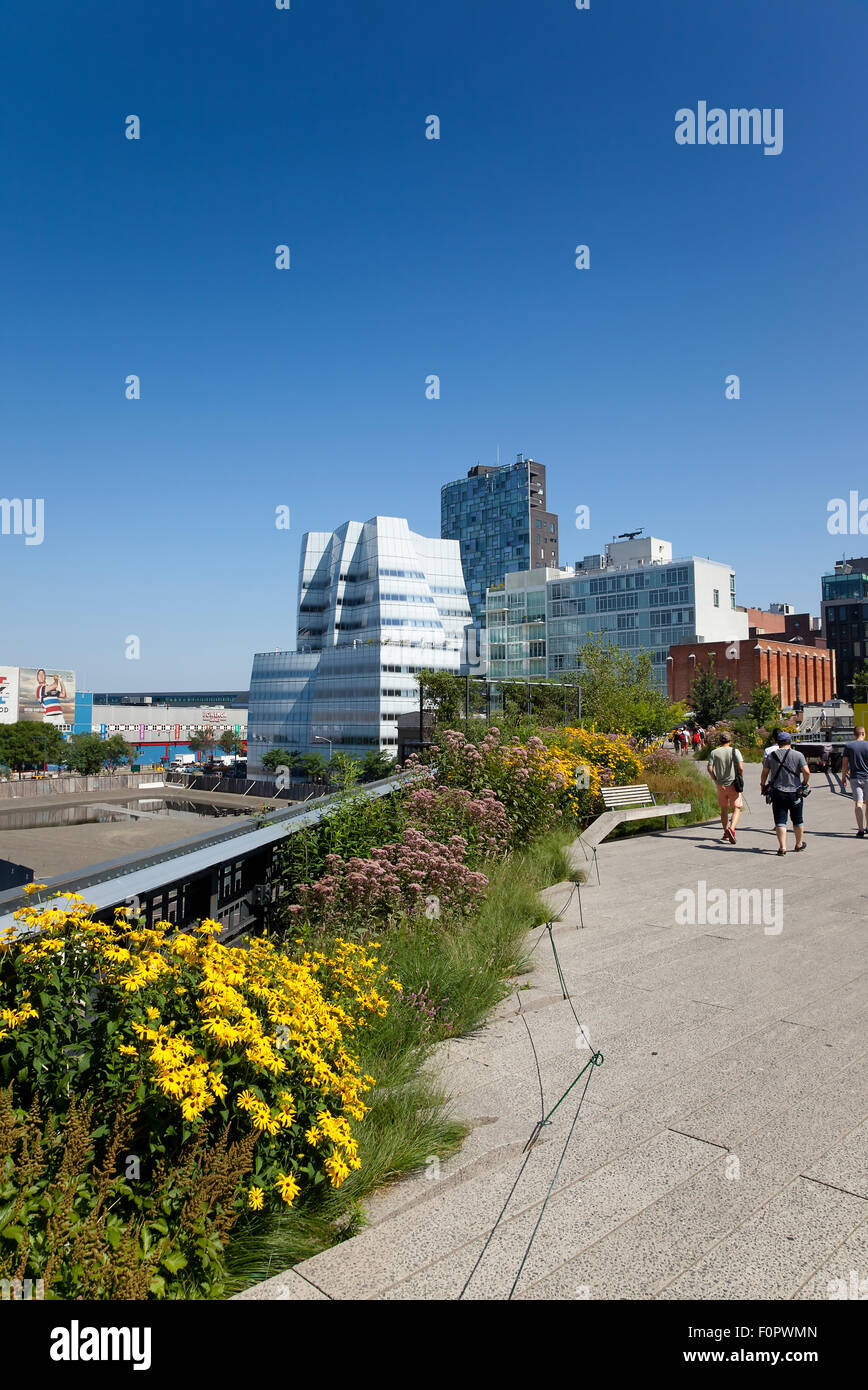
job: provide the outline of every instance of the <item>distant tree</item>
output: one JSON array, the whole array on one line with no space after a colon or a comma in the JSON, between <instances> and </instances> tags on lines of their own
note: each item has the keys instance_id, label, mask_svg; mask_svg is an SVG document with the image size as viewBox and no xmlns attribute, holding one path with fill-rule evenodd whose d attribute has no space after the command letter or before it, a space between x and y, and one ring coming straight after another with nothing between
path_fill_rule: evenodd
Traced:
<instances>
[{"instance_id":1,"label":"distant tree","mask_svg":"<svg viewBox=\"0 0 868 1390\"><path fill-rule=\"evenodd\" d=\"M124 763L132 765L134 750L120 734L114 734L102 743L104 763L112 769Z\"/></svg>"},{"instance_id":2,"label":"distant tree","mask_svg":"<svg viewBox=\"0 0 868 1390\"><path fill-rule=\"evenodd\" d=\"M262 758L262 764L268 771L276 773L281 766L292 769L294 761L298 756L297 752L284 748L278 748L268 751Z\"/></svg>"},{"instance_id":3,"label":"distant tree","mask_svg":"<svg viewBox=\"0 0 868 1390\"><path fill-rule=\"evenodd\" d=\"M453 672L424 669L415 677L421 692L424 710L433 713L435 727L457 727L463 716L465 693L465 679Z\"/></svg>"},{"instance_id":4,"label":"distant tree","mask_svg":"<svg viewBox=\"0 0 868 1390\"><path fill-rule=\"evenodd\" d=\"M31 721L19 721L6 726L0 726L0 763L17 772L50 764L63 764L66 760L67 744L61 733L55 726Z\"/></svg>"},{"instance_id":5,"label":"distant tree","mask_svg":"<svg viewBox=\"0 0 868 1390\"><path fill-rule=\"evenodd\" d=\"M200 752L206 755L213 752L216 742L210 727L203 731L191 733L188 738L188 745L192 751L198 755Z\"/></svg>"},{"instance_id":6,"label":"distant tree","mask_svg":"<svg viewBox=\"0 0 868 1390\"><path fill-rule=\"evenodd\" d=\"M672 705L665 694L656 687L650 652L635 653L608 642L601 636L592 636L577 651L582 699L582 724L595 724L598 729L605 732L625 731L645 739L659 737L668 731L685 714L682 707Z\"/></svg>"},{"instance_id":7,"label":"distant tree","mask_svg":"<svg viewBox=\"0 0 868 1390\"><path fill-rule=\"evenodd\" d=\"M752 690L748 706L748 713L758 726L771 728L774 722L780 719L781 707L779 698L772 693L769 682L761 682Z\"/></svg>"},{"instance_id":8,"label":"distant tree","mask_svg":"<svg viewBox=\"0 0 868 1390\"><path fill-rule=\"evenodd\" d=\"M372 750L363 757L361 764L361 776L360 780L364 783L383 779L393 774L395 770L395 760L382 750Z\"/></svg>"},{"instance_id":9,"label":"distant tree","mask_svg":"<svg viewBox=\"0 0 868 1390\"><path fill-rule=\"evenodd\" d=\"M714 653L709 656L707 669L698 668L691 686L691 700L695 717L699 724L706 728L724 719L739 702L739 693L735 684L730 677L718 678L715 670Z\"/></svg>"},{"instance_id":10,"label":"distant tree","mask_svg":"<svg viewBox=\"0 0 868 1390\"><path fill-rule=\"evenodd\" d=\"M112 756L108 751L111 745L115 744L114 752L117 757L118 751L114 740L119 739L124 746L122 757L129 756L126 742L116 735L110 740L103 740L95 733L73 735L67 743L64 761L70 769L84 776L97 775Z\"/></svg>"},{"instance_id":11,"label":"distant tree","mask_svg":"<svg viewBox=\"0 0 868 1390\"><path fill-rule=\"evenodd\" d=\"M294 756L291 766L293 772L297 773L307 781L324 782L328 779L328 766L325 758L319 754L300 754Z\"/></svg>"},{"instance_id":12,"label":"distant tree","mask_svg":"<svg viewBox=\"0 0 868 1390\"><path fill-rule=\"evenodd\" d=\"M229 755L234 754L238 755L243 751L243 741L240 735L235 733L234 730L226 729L217 741L219 746L225 754Z\"/></svg>"}]
</instances>

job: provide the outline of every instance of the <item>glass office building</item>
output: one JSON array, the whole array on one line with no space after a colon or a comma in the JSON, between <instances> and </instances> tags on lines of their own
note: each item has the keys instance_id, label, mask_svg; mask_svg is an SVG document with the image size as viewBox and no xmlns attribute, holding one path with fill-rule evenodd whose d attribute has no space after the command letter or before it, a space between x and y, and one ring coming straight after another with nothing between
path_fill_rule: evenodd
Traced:
<instances>
[{"instance_id":1,"label":"glass office building","mask_svg":"<svg viewBox=\"0 0 868 1390\"><path fill-rule=\"evenodd\" d=\"M461 668L470 613L457 542L424 537L411 531L406 520L378 516L364 523L348 522L332 533L308 533L303 537L300 563L296 650L256 654L251 677L247 766L251 776L262 775L262 755L276 747L302 753L344 751L359 755L376 749L396 751L398 715L418 708L419 692L414 676L423 668L457 671Z\"/></svg>"},{"instance_id":2,"label":"glass office building","mask_svg":"<svg viewBox=\"0 0 868 1390\"><path fill-rule=\"evenodd\" d=\"M835 566L835 572L822 576L822 628L828 647L835 652L838 697L853 702L855 673L863 667L868 656L868 558L863 557L840 562Z\"/></svg>"},{"instance_id":3,"label":"glass office building","mask_svg":"<svg viewBox=\"0 0 868 1390\"><path fill-rule=\"evenodd\" d=\"M520 455L516 463L499 467L477 466L470 470L466 478L444 485L441 491L441 537L460 542L462 566L474 622L485 624L486 589L510 573L558 566L558 517L546 510L545 467Z\"/></svg>"},{"instance_id":4,"label":"glass office building","mask_svg":"<svg viewBox=\"0 0 868 1390\"><path fill-rule=\"evenodd\" d=\"M665 692L670 644L748 639L747 615L736 608L735 575L728 565L694 557L673 560L671 544L649 537L608 544L605 555L587 556L574 570L506 575L502 584L488 588L487 607L489 675L493 678L550 678L579 669L581 645L592 636L632 652L649 651L658 688Z\"/></svg>"}]
</instances>

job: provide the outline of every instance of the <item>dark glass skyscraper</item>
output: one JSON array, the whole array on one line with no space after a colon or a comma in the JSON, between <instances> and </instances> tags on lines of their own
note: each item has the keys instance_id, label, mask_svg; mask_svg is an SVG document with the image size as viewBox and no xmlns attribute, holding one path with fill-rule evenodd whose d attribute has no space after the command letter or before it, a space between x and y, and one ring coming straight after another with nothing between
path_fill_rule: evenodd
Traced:
<instances>
[{"instance_id":1,"label":"dark glass skyscraper","mask_svg":"<svg viewBox=\"0 0 868 1390\"><path fill-rule=\"evenodd\" d=\"M835 572L822 577L822 616L823 634L836 656L837 694L850 703L854 698L854 677L868 658L868 557L858 557L835 564Z\"/></svg>"},{"instance_id":2,"label":"dark glass skyscraper","mask_svg":"<svg viewBox=\"0 0 868 1390\"><path fill-rule=\"evenodd\" d=\"M496 467L479 465L470 470L466 478L445 484L441 490L441 538L459 540L462 567L474 621L485 624L486 587L503 580L505 573L558 567L558 517L546 510L546 467L520 455L515 464Z\"/></svg>"}]
</instances>

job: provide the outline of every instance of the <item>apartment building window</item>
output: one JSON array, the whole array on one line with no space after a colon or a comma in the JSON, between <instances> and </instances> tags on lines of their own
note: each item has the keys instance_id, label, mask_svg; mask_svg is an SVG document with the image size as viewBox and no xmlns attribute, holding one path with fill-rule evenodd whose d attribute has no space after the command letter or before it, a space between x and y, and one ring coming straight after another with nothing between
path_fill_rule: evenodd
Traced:
<instances>
[{"instance_id":1,"label":"apartment building window","mask_svg":"<svg viewBox=\"0 0 868 1390\"><path fill-rule=\"evenodd\" d=\"M715 607L719 607L719 590L715 589L713 591L713 603Z\"/></svg>"}]
</instances>

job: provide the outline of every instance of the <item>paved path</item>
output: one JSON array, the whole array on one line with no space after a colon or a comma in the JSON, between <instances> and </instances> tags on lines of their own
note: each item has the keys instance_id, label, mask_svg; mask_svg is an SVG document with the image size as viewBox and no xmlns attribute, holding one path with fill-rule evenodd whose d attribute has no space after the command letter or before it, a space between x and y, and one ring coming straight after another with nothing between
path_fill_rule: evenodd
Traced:
<instances>
[{"instance_id":1,"label":"paved path","mask_svg":"<svg viewBox=\"0 0 868 1390\"><path fill-rule=\"evenodd\" d=\"M540 1136L464 1298L506 1299L539 1220L514 1296L533 1299L827 1298L831 1279L868 1278L868 966L865 953L868 840L856 840L852 805L817 776L807 807L807 851L778 858L768 809L758 792L759 769L747 767L748 812L734 847L719 844L720 828L706 825L601 845L601 884L582 889L585 929L579 930L576 894L553 934L581 1025L605 1063L595 1068L548 1204L539 1217L573 1122L584 1076ZM540 1114L539 1086L528 1028L538 1055L548 1110L590 1056L560 990L548 938L538 930L531 983L500 1005L490 1025L475 1036L441 1045L436 1060L460 1114L474 1126L460 1155L377 1194L368 1204L370 1224L360 1235L241 1295L246 1298L457 1299L523 1165L522 1150ZM768 890L766 919L751 920L752 903L728 902L732 888ZM727 913L701 912L702 884L727 891ZM552 904L564 904L569 884L547 890Z\"/></svg>"}]
</instances>

